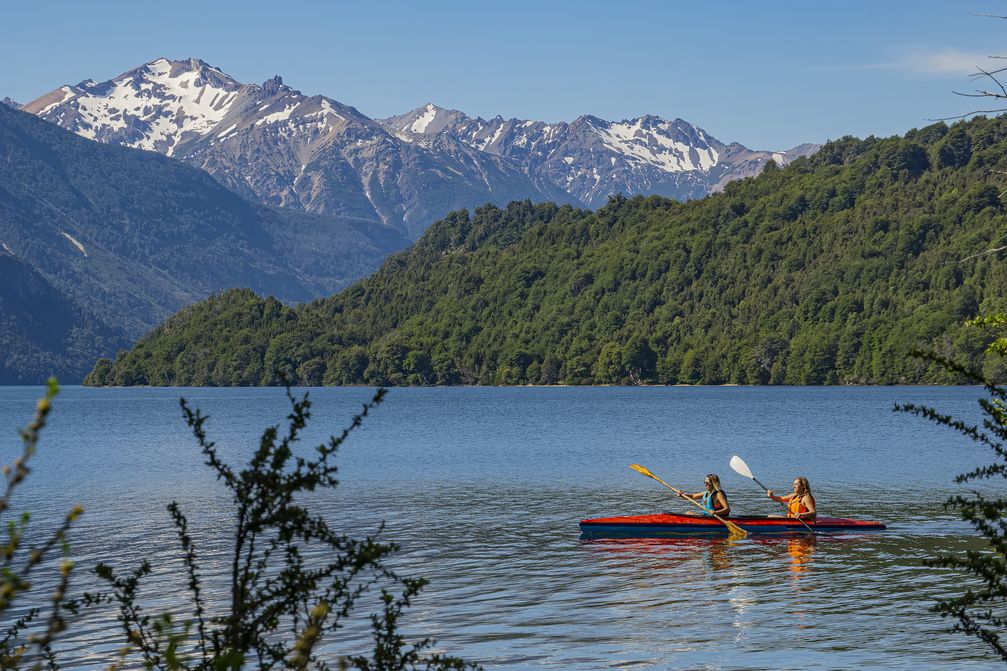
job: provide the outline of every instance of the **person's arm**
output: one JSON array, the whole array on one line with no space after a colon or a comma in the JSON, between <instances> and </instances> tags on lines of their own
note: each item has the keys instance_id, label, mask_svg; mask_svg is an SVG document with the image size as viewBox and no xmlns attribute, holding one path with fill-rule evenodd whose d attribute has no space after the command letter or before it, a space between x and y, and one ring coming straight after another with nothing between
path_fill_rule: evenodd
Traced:
<instances>
[{"instance_id":1,"label":"person's arm","mask_svg":"<svg viewBox=\"0 0 1007 671\"><path fill-rule=\"evenodd\" d=\"M768 490L767 494L769 498L777 502L786 503L790 501L796 494L790 494L780 497L774 495L773 490Z\"/></svg>"},{"instance_id":2,"label":"person's arm","mask_svg":"<svg viewBox=\"0 0 1007 671\"><path fill-rule=\"evenodd\" d=\"M679 494L679 498L688 498L697 501L702 497L705 492L700 492L696 493L685 493Z\"/></svg>"},{"instance_id":3,"label":"person's arm","mask_svg":"<svg viewBox=\"0 0 1007 671\"><path fill-rule=\"evenodd\" d=\"M802 512L797 515L797 519L812 519L816 518L816 503L814 497L809 495L805 495L802 500L802 504L807 510L806 512Z\"/></svg>"},{"instance_id":4,"label":"person's arm","mask_svg":"<svg viewBox=\"0 0 1007 671\"><path fill-rule=\"evenodd\" d=\"M728 515L730 512L730 507L727 501L726 497L722 491L716 493L714 508L714 513L720 515Z\"/></svg>"}]
</instances>

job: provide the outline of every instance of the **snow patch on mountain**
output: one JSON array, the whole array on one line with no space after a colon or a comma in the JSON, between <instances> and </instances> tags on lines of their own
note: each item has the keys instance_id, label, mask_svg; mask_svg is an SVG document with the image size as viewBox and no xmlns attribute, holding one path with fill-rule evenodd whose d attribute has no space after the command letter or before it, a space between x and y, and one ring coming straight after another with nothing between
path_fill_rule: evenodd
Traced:
<instances>
[{"instance_id":1,"label":"snow patch on mountain","mask_svg":"<svg viewBox=\"0 0 1007 671\"><path fill-rule=\"evenodd\" d=\"M74 96L74 91L68 86L63 86L54 93L50 102L42 109L37 113L40 115L44 115L69 97Z\"/></svg>"},{"instance_id":2,"label":"snow patch on mountain","mask_svg":"<svg viewBox=\"0 0 1007 671\"><path fill-rule=\"evenodd\" d=\"M328 100L323 98L321 101L321 105L323 109L322 113L327 114L334 116L339 119L344 121L347 119L337 111Z\"/></svg>"},{"instance_id":3,"label":"snow patch on mountain","mask_svg":"<svg viewBox=\"0 0 1007 671\"><path fill-rule=\"evenodd\" d=\"M714 149L708 146L696 146L672 138L667 133L675 129L666 123L651 128L645 127L645 116L631 121L612 123L593 129L601 138L606 147L633 160L644 162L670 172L701 170L709 170L717 163L718 155Z\"/></svg>"},{"instance_id":4,"label":"snow patch on mountain","mask_svg":"<svg viewBox=\"0 0 1007 671\"><path fill-rule=\"evenodd\" d=\"M275 123L289 119L294 110L301 105L301 100L297 100L290 104L285 105L283 109L277 112L271 113L264 116L257 120L254 124L256 126L267 124Z\"/></svg>"},{"instance_id":5,"label":"snow patch on mountain","mask_svg":"<svg viewBox=\"0 0 1007 671\"><path fill-rule=\"evenodd\" d=\"M138 148L157 151L172 155L177 145L186 136L206 134L223 120L240 93L242 86L217 69L195 59L188 61L171 61L161 58L130 71L110 81L102 83L87 79L76 86L64 86L25 106L26 110L71 129L89 139L104 141L108 138L122 138L119 143Z\"/></svg>"},{"instance_id":6,"label":"snow patch on mountain","mask_svg":"<svg viewBox=\"0 0 1007 671\"><path fill-rule=\"evenodd\" d=\"M437 117L437 109L434 105L428 104L423 115L419 117L409 126L409 130L414 133L424 133L429 124Z\"/></svg>"},{"instance_id":7,"label":"snow patch on mountain","mask_svg":"<svg viewBox=\"0 0 1007 671\"><path fill-rule=\"evenodd\" d=\"M60 231L61 234L82 253L85 258L89 257L84 246L76 239L65 231Z\"/></svg>"}]
</instances>

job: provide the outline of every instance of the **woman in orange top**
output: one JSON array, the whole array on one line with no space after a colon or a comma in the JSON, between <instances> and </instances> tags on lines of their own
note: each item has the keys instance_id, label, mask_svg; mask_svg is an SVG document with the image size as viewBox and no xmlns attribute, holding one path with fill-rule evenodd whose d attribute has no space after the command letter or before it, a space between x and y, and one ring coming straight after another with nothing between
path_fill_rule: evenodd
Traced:
<instances>
[{"instance_id":1,"label":"woman in orange top","mask_svg":"<svg viewBox=\"0 0 1007 671\"><path fill-rule=\"evenodd\" d=\"M773 500L787 504L788 510L787 517L814 521L816 517L816 503L811 491L807 477L799 476L793 482L794 493L780 497L774 495L772 490L767 491L768 496Z\"/></svg>"}]
</instances>

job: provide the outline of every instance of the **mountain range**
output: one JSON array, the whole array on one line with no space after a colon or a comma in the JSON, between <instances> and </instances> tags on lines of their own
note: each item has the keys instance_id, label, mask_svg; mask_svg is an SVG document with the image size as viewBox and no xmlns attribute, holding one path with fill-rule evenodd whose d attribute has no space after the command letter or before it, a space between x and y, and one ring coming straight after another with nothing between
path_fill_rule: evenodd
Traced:
<instances>
[{"instance_id":1,"label":"mountain range","mask_svg":"<svg viewBox=\"0 0 1007 671\"><path fill-rule=\"evenodd\" d=\"M727 182L757 174L769 158L783 166L798 157L812 154L820 145L804 144L783 152L752 151L737 143L726 145L699 128L681 119L669 121L650 115L627 121L611 122L587 114L570 123L549 124L537 121L471 118L455 110L448 110L429 104L409 113L380 121L388 130L404 141L415 143L448 136L478 150L515 161L526 174L536 175L560 188L581 203L593 208L604 205L610 195L660 195L680 200L699 198L722 189Z\"/></svg>"},{"instance_id":2,"label":"mountain range","mask_svg":"<svg viewBox=\"0 0 1007 671\"><path fill-rule=\"evenodd\" d=\"M737 143L725 144L688 122L648 116L616 123L585 115L570 123L474 118L430 104L403 115L379 121L329 97L304 95L275 77L259 85L241 83L197 58L177 61L160 58L104 82L88 81L60 87L20 107L24 110L89 139L159 152L205 170L235 192L270 205L386 223L413 239L447 211L526 199L598 207L612 194L656 194L678 199L699 198L735 179L756 174L770 158L782 165L816 150L817 145L804 145L782 152L752 151Z\"/></svg>"},{"instance_id":3,"label":"mountain range","mask_svg":"<svg viewBox=\"0 0 1007 671\"><path fill-rule=\"evenodd\" d=\"M699 198L740 177L756 174L771 159L782 166L818 148L807 144L786 152L756 152L737 144L724 144L689 122L646 116L616 123L585 115L570 123L475 118L431 104L390 119L372 119L330 97L303 95L275 77L259 85L243 84L199 59L176 61L161 58L106 81L63 86L24 105L5 97L0 103L0 251L5 289L0 295L0 383L37 382L53 371L68 381L79 380L95 357L127 345L182 307L230 287L246 287L291 304L327 296L374 270L389 253L404 248L445 212L527 200L596 207L613 194L659 194L679 199Z\"/></svg>"}]
</instances>

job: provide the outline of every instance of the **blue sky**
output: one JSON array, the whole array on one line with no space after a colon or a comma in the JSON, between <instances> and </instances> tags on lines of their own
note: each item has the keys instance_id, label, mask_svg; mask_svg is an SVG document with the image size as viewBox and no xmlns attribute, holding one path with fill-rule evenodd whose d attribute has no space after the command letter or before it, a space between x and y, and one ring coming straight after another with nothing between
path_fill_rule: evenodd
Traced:
<instances>
[{"instance_id":1,"label":"blue sky","mask_svg":"<svg viewBox=\"0 0 1007 671\"><path fill-rule=\"evenodd\" d=\"M4 8L4 62L0 70L0 94L23 103L59 86L91 78L101 81L155 58L200 57L243 82L261 82L275 74L306 94L325 94L377 119L404 112L430 102L487 118L496 115L550 121L571 120L584 113L615 120L650 114L691 121L725 142L736 141L756 149L781 149L847 135L889 135L989 105L953 95L953 91L971 91L980 84L967 76L979 66L997 67L990 56L1007 54L1007 22L970 13L1007 14L1007 1L821 2L523 2L192 2L140 3L134 2L60 3L11 3Z\"/></svg>"}]
</instances>

